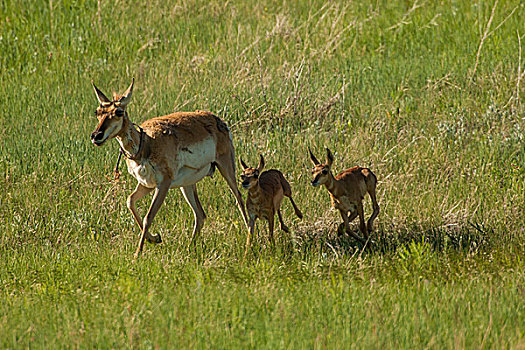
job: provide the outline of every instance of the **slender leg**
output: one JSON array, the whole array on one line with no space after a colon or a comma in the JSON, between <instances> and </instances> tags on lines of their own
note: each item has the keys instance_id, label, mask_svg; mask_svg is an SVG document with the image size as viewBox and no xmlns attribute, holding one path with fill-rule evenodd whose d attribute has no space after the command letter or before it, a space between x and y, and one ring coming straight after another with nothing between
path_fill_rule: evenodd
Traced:
<instances>
[{"instance_id":1,"label":"slender leg","mask_svg":"<svg viewBox=\"0 0 525 350\"><path fill-rule=\"evenodd\" d=\"M235 174L235 168L234 157L229 154L225 154L220 157L216 160L217 166L220 172L225 179L231 190L236 200L239 209L242 215L245 225L249 228L248 219L245 210L245 206L240 192L237 186L237 180Z\"/></svg>"},{"instance_id":2,"label":"slender leg","mask_svg":"<svg viewBox=\"0 0 525 350\"><path fill-rule=\"evenodd\" d=\"M152 223L155 216L160 208L166 197L170 187L171 180L166 180L156 188L154 193L153 200L147 213L143 221L143 228L141 238L137 250L135 254L135 259L139 256L143 248L145 238L149 236L148 230Z\"/></svg>"},{"instance_id":3,"label":"slender leg","mask_svg":"<svg viewBox=\"0 0 525 350\"><path fill-rule=\"evenodd\" d=\"M248 225L249 232L247 236L247 238L245 250L245 258L251 245L251 237L253 237L255 229L255 225L256 217L250 217Z\"/></svg>"},{"instance_id":4,"label":"slender leg","mask_svg":"<svg viewBox=\"0 0 525 350\"><path fill-rule=\"evenodd\" d=\"M357 240L363 242L363 239L351 231L349 224L349 219L346 212L342 210L340 210L340 213L342 217L343 221L344 228L345 228L347 233Z\"/></svg>"},{"instance_id":5,"label":"slender leg","mask_svg":"<svg viewBox=\"0 0 525 350\"><path fill-rule=\"evenodd\" d=\"M348 231L345 226L344 222L339 225L337 233L338 233L338 237L339 236L343 235L346 231ZM348 218L348 225L350 225L350 224L357 216L358 215L356 210L350 212L350 216Z\"/></svg>"},{"instance_id":6,"label":"slender leg","mask_svg":"<svg viewBox=\"0 0 525 350\"><path fill-rule=\"evenodd\" d=\"M194 183L193 185L182 187L181 190L187 202L190 206L194 214L195 221L192 236L190 245L194 245L197 237L201 230L205 220L206 216L197 195L196 186Z\"/></svg>"},{"instance_id":7,"label":"slender leg","mask_svg":"<svg viewBox=\"0 0 525 350\"><path fill-rule=\"evenodd\" d=\"M348 220L350 224L358 215L357 210L355 210L351 212L349 217Z\"/></svg>"},{"instance_id":8,"label":"slender leg","mask_svg":"<svg viewBox=\"0 0 525 350\"><path fill-rule=\"evenodd\" d=\"M204 218L205 219L207 218L206 214L198 197L196 185L195 183L193 190L194 188L194 192L196 200L197 205L200 211L201 211Z\"/></svg>"},{"instance_id":9,"label":"slender leg","mask_svg":"<svg viewBox=\"0 0 525 350\"><path fill-rule=\"evenodd\" d=\"M284 224L281 212L279 207L279 209L277 211L278 215L279 223L280 221L280 226L281 230L282 230L287 233L289 232L289 228Z\"/></svg>"},{"instance_id":10,"label":"slender leg","mask_svg":"<svg viewBox=\"0 0 525 350\"><path fill-rule=\"evenodd\" d=\"M273 246L275 245L273 233L274 229L274 224L275 212L271 213L268 219L268 225L269 237L271 245Z\"/></svg>"},{"instance_id":11,"label":"slender leg","mask_svg":"<svg viewBox=\"0 0 525 350\"><path fill-rule=\"evenodd\" d=\"M141 231L143 227L142 223L142 219L137 211L135 206L136 202L148 194L154 189L145 187L139 183L136 188L134 192L128 197L127 201L127 205L128 209L132 212L134 218Z\"/></svg>"},{"instance_id":12,"label":"slender leg","mask_svg":"<svg viewBox=\"0 0 525 350\"><path fill-rule=\"evenodd\" d=\"M357 212L359 216L360 226L360 230L364 236L365 239L369 238L368 237L368 233L366 229L366 226L364 218L364 213L362 201L357 204Z\"/></svg>"},{"instance_id":13,"label":"slender leg","mask_svg":"<svg viewBox=\"0 0 525 350\"><path fill-rule=\"evenodd\" d=\"M367 229L369 233L373 231L373 223L375 219L378 215L380 210L380 208L377 201L375 193L375 189L374 187L374 191L370 191L369 194L372 200L373 212L367 223Z\"/></svg>"},{"instance_id":14,"label":"slender leg","mask_svg":"<svg viewBox=\"0 0 525 350\"><path fill-rule=\"evenodd\" d=\"M283 197L276 196L274 199L273 203L274 207L277 212L281 230L288 233L289 232L289 228L284 224L282 216L280 209L280 205L281 207Z\"/></svg>"}]
</instances>

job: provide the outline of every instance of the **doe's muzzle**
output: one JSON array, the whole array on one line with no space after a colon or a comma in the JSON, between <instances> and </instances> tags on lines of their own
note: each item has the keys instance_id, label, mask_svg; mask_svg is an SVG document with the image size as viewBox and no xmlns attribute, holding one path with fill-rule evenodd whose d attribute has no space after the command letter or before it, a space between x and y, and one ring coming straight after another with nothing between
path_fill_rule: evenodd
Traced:
<instances>
[{"instance_id":1,"label":"doe's muzzle","mask_svg":"<svg viewBox=\"0 0 525 350\"><path fill-rule=\"evenodd\" d=\"M96 144L101 142L103 138L104 134L103 132L99 131L94 131L91 135L91 141Z\"/></svg>"}]
</instances>

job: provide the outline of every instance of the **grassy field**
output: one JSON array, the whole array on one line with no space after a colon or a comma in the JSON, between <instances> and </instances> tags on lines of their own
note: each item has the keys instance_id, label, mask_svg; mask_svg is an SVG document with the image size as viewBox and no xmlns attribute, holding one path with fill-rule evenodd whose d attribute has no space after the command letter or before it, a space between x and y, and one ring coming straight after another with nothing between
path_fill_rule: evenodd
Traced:
<instances>
[{"instance_id":1,"label":"grassy field","mask_svg":"<svg viewBox=\"0 0 525 350\"><path fill-rule=\"evenodd\" d=\"M75 1L71 0L25 1L4 0L0 2L0 258L0 348L436 348L525 348L525 26L524 1L190 1ZM97 124L93 111L98 105L90 85L91 79L107 93L124 90L134 76L136 81L129 117L136 122L178 110L211 110L230 124L237 153L253 165L263 153L268 167L282 170L291 183L295 201L306 217L300 222L286 200L283 215L292 233L278 232L276 246L268 245L265 225L260 222L252 253L244 259L245 228L224 180L219 176L203 180L197 187L208 219L196 249L188 247L194 217L180 193L173 189L151 229L163 235L162 245L147 245L140 260L131 259L140 235L124 202L136 182L127 172L118 183L110 180L119 149L115 141L96 149L88 139ZM310 187L308 146L324 159L324 146L334 151L336 171L355 165L369 166L379 177L378 198L381 209L372 243L364 250L350 237L336 237L339 215L331 209L326 189ZM149 198L139 204L143 213L149 204ZM369 202L364 204L367 217L371 212Z\"/></svg>"}]
</instances>

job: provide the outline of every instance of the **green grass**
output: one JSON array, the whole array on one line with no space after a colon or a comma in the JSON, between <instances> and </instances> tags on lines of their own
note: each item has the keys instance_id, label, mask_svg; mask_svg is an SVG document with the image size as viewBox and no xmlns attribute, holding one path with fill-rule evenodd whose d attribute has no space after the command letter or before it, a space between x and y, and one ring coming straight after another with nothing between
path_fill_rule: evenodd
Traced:
<instances>
[{"instance_id":1,"label":"green grass","mask_svg":"<svg viewBox=\"0 0 525 350\"><path fill-rule=\"evenodd\" d=\"M345 1L179 1L0 1L0 226L0 348L525 348L525 133L524 83L523 30L524 4L518 1L481 2ZM268 246L265 225L260 222L252 253L244 259L245 228L224 180L219 176L201 181L197 188L208 218L196 249L187 249L193 223L192 211L177 191L172 191L151 228L163 235L163 245L147 245L140 260L131 260L140 235L124 202L136 183L127 173L118 184L110 181L118 150L116 141L97 149L88 140L97 123L92 111L98 106L90 84L92 79L104 92L123 91L134 76L136 81L129 117L136 122L178 110L210 110L223 118L231 127L237 154L253 164L262 152L269 167L281 169L292 185L294 199L306 217L297 221L288 202L284 203L284 219L293 231L288 235L279 233L275 247ZM340 217L330 208L327 190L309 187L308 146L324 159L324 146L334 151L336 171L358 164L372 168L379 178L378 197L381 208L372 245L363 250L352 238L335 236ZM476 55L493 9L493 17L476 64ZM139 203L142 213L148 208L149 199Z\"/></svg>"}]
</instances>

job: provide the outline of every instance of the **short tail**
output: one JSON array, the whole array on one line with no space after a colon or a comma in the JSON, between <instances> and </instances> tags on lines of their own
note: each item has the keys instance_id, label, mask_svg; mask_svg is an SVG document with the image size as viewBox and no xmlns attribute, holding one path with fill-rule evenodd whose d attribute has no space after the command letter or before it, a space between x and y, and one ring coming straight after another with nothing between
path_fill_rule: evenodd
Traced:
<instances>
[{"instance_id":1,"label":"short tail","mask_svg":"<svg viewBox=\"0 0 525 350\"><path fill-rule=\"evenodd\" d=\"M379 205L377 201L376 194L377 178L375 174L368 169L364 169L363 175L365 176L365 182L367 187L367 191L369 194L372 201L373 212L367 223L367 228L368 232L373 232L373 223L380 211Z\"/></svg>"},{"instance_id":2,"label":"short tail","mask_svg":"<svg viewBox=\"0 0 525 350\"><path fill-rule=\"evenodd\" d=\"M303 218L303 214L302 213L296 205L291 196L289 196L289 198L294 208L295 213L299 219L302 219Z\"/></svg>"},{"instance_id":3,"label":"short tail","mask_svg":"<svg viewBox=\"0 0 525 350\"><path fill-rule=\"evenodd\" d=\"M302 213L296 205L291 195L291 187L287 180L285 179L283 174L280 171L279 174L281 185L283 189L284 195L285 196L289 198L293 206L296 215L301 219L303 218L303 214Z\"/></svg>"}]
</instances>

